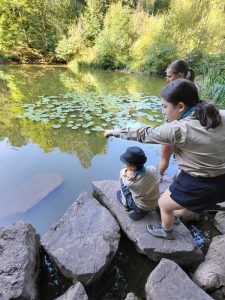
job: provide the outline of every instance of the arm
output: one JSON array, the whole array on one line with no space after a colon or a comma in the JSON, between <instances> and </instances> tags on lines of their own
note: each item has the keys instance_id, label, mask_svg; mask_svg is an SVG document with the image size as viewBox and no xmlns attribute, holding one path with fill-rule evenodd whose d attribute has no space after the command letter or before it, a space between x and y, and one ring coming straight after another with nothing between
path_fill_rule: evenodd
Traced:
<instances>
[{"instance_id":1,"label":"arm","mask_svg":"<svg viewBox=\"0 0 225 300\"><path fill-rule=\"evenodd\" d=\"M111 136L118 137L129 140L133 140L138 141L142 143L154 143L158 144L162 143L171 144L171 139L173 139L174 134L174 130L168 125L162 125L154 128L150 127L145 127L137 128L131 127L124 129L106 130L104 134L105 137L109 137Z\"/></svg>"},{"instance_id":2,"label":"arm","mask_svg":"<svg viewBox=\"0 0 225 300\"><path fill-rule=\"evenodd\" d=\"M121 178L127 182L126 184L128 184L127 180L128 182L129 180L129 182L134 180L136 178L136 174L132 171L126 169L126 168L122 168L124 169L121 169L120 174L120 178Z\"/></svg>"},{"instance_id":3,"label":"arm","mask_svg":"<svg viewBox=\"0 0 225 300\"><path fill-rule=\"evenodd\" d=\"M158 168L158 170L161 175L162 176L168 167L170 158L172 154L172 149L170 145L164 144L166 145L161 145L161 158Z\"/></svg>"}]
</instances>

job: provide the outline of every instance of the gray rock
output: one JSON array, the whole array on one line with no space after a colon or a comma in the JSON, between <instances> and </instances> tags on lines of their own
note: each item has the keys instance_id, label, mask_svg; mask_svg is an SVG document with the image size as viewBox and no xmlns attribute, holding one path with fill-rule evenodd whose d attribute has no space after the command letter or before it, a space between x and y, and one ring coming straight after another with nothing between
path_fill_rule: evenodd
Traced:
<instances>
[{"instance_id":1,"label":"gray rock","mask_svg":"<svg viewBox=\"0 0 225 300\"><path fill-rule=\"evenodd\" d=\"M138 300L140 299L136 297L135 294L131 293L128 293L126 298L124 299L127 300Z\"/></svg>"},{"instance_id":2,"label":"gray rock","mask_svg":"<svg viewBox=\"0 0 225 300\"><path fill-rule=\"evenodd\" d=\"M93 182L93 186L96 196L103 205L107 207L116 218L121 228L130 240L134 242L138 251L148 256L151 260L158 261L163 257L171 259L182 265L189 265L202 259L202 251L196 247L193 239L188 229L182 224L174 226L175 236L175 240L167 240L160 238L155 238L148 233L146 229L147 224L156 222L160 222L159 215L156 211L151 212L144 218L138 221L134 221L129 218L127 212L122 205L116 198L116 191L119 190L119 181L107 180L105 181L99 181Z\"/></svg>"},{"instance_id":3,"label":"gray rock","mask_svg":"<svg viewBox=\"0 0 225 300\"><path fill-rule=\"evenodd\" d=\"M150 275L148 279L145 287L146 295L146 300L182 300L212 300L212 298L196 285L178 265L174 262L170 260L166 259L162 259L158 265L153 271Z\"/></svg>"},{"instance_id":4,"label":"gray rock","mask_svg":"<svg viewBox=\"0 0 225 300\"><path fill-rule=\"evenodd\" d=\"M68 278L77 280L86 285L89 284L100 276L104 271L113 258L117 250L120 237L119 233L120 229L116 221L109 211L102 206L92 197L86 193L82 193L78 198L67 210L59 222L55 225L45 234L41 240L42 245L58 266L62 273Z\"/></svg>"},{"instance_id":5,"label":"gray rock","mask_svg":"<svg viewBox=\"0 0 225 300\"><path fill-rule=\"evenodd\" d=\"M204 261L200 264L194 274L193 279L196 283L206 291L211 292L217 291L216 292L217 295L221 295L222 299L225 299L225 250L224 252L225 246L225 235L221 235L223 236L218 236L213 238Z\"/></svg>"},{"instance_id":6,"label":"gray rock","mask_svg":"<svg viewBox=\"0 0 225 300\"><path fill-rule=\"evenodd\" d=\"M220 211L216 213L214 221L214 224L219 231L224 234L225 232L225 211Z\"/></svg>"},{"instance_id":7,"label":"gray rock","mask_svg":"<svg viewBox=\"0 0 225 300\"><path fill-rule=\"evenodd\" d=\"M54 300L88 300L88 297L84 288L80 282L77 282L77 283L69 288L64 294Z\"/></svg>"},{"instance_id":8,"label":"gray rock","mask_svg":"<svg viewBox=\"0 0 225 300\"><path fill-rule=\"evenodd\" d=\"M39 238L32 225L19 221L4 229L0 228L0 299L28 299L30 300L38 298L38 291L37 284L40 268L40 262L39 255L40 245Z\"/></svg>"}]
</instances>

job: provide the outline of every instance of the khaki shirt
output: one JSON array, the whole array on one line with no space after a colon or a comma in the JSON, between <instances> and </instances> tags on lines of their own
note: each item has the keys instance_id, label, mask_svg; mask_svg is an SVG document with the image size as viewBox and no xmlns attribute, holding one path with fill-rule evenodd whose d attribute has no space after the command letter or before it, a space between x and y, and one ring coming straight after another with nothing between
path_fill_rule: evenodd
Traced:
<instances>
[{"instance_id":1,"label":"khaki shirt","mask_svg":"<svg viewBox=\"0 0 225 300\"><path fill-rule=\"evenodd\" d=\"M141 209L147 211L151 210L151 209L156 207L158 202L159 196L159 185L161 176L154 166L148 166L145 171L137 175L136 176L132 181L127 180L127 179L126 175L122 176L121 177L123 182L129 189L132 195L132 197L136 205Z\"/></svg>"},{"instance_id":2,"label":"khaki shirt","mask_svg":"<svg viewBox=\"0 0 225 300\"><path fill-rule=\"evenodd\" d=\"M225 174L225 115L224 111L221 111L222 125L212 129L213 128L207 129L200 124L199 120L196 119L194 111L185 118L178 121L174 121L154 128L150 127L132 128L122 129L113 131L113 135L128 140L135 140L142 143L165 144L170 144L176 157L179 168L184 171L193 176L209 177L213 177Z\"/></svg>"}]
</instances>

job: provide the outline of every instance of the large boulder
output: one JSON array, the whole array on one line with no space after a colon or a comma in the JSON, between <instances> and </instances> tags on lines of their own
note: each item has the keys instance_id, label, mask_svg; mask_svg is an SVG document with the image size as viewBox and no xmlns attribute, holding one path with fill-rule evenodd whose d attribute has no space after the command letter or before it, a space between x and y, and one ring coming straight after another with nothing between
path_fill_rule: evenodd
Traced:
<instances>
[{"instance_id":1,"label":"large boulder","mask_svg":"<svg viewBox=\"0 0 225 300\"><path fill-rule=\"evenodd\" d=\"M40 268L40 259L39 255L40 245L39 238L32 225L19 221L4 229L0 229L0 299L38 299L38 289L37 284Z\"/></svg>"},{"instance_id":2,"label":"large boulder","mask_svg":"<svg viewBox=\"0 0 225 300\"><path fill-rule=\"evenodd\" d=\"M102 206L92 197L86 193L82 193L74 203L70 206L57 224L51 227L51 229L42 237L41 242L46 251L56 264L64 275L68 278L79 281L85 285L89 284L100 276L104 271L113 258L117 250L120 237L120 229L117 222L107 209Z\"/></svg>"},{"instance_id":3,"label":"large boulder","mask_svg":"<svg viewBox=\"0 0 225 300\"><path fill-rule=\"evenodd\" d=\"M225 235L221 235L213 238L204 261L200 264L194 274L193 279L198 285L215 297L215 299L225 299L225 250L224 252L225 246Z\"/></svg>"},{"instance_id":4,"label":"large boulder","mask_svg":"<svg viewBox=\"0 0 225 300\"><path fill-rule=\"evenodd\" d=\"M153 270L148 279L145 287L146 295L146 300L208 300L212 300L212 298L196 285L178 265L174 262L170 260L166 259L162 259L156 268Z\"/></svg>"},{"instance_id":5,"label":"large boulder","mask_svg":"<svg viewBox=\"0 0 225 300\"><path fill-rule=\"evenodd\" d=\"M64 294L54 300L88 300L88 297L84 288L80 282L77 282L77 283L69 288Z\"/></svg>"},{"instance_id":6,"label":"large boulder","mask_svg":"<svg viewBox=\"0 0 225 300\"><path fill-rule=\"evenodd\" d=\"M160 238L155 238L148 233L146 229L147 224L156 222L160 222L160 215L155 211L150 212L146 217L138 221L134 221L129 218L127 212L122 205L116 198L116 191L119 190L119 182L112 180L106 180L104 181L97 181L93 182L93 188L97 198L103 205L107 207L112 214L116 217L121 228L130 240L133 241L138 251L148 256L151 260L158 261L163 257L171 259L182 265L189 265L202 259L202 251L196 247L193 239L188 229L182 224L174 226L175 236L175 240L167 240Z\"/></svg>"},{"instance_id":7,"label":"large boulder","mask_svg":"<svg viewBox=\"0 0 225 300\"><path fill-rule=\"evenodd\" d=\"M216 213L214 220L214 224L219 231L224 234L225 234L225 211L220 211Z\"/></svg>"}]
</instances>

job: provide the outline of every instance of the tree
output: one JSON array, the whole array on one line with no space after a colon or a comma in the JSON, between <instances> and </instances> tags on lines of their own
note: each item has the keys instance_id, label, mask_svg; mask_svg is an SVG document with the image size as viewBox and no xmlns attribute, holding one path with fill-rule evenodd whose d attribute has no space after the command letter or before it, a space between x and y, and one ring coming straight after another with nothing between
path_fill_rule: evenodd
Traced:
<instances>
[{"instance_id":1,"label":"tree","mask_svg":"<svg viewBox=\"0 0 225 300\"><path fill-rule=\"evenodd\" d=\"M96 40L95 50L97 57L97 64L104 68L109 68L107 67L116 68L120 68L126 66L129 59L129 50L131 46L132 42L131 37L129 31L129 24L131 11L129 7L124 6L119 2L110 6L106 14L104 21L104 28Z\"/></svg>"},{"instance_id":2,"label":"tree","mask_svg":"<svg viewBox=\"0 0 225 300\"><path fill-rule=\"evenodd\" d=\"M6 56L13 57L20 60L32 60L32 58L40 58L44 55L53 53L59 38L67 29L68 24L70 24L77 14L75 3L71 0L14 0L10 1L4 0L0 0L0 49Z\"/></svg>"}]
</instances>

